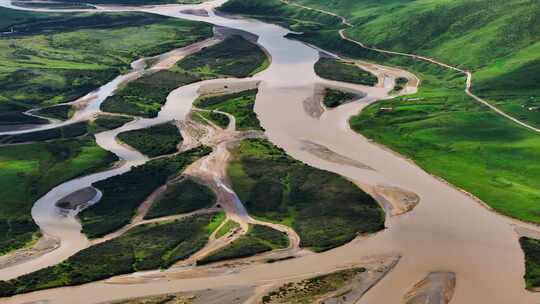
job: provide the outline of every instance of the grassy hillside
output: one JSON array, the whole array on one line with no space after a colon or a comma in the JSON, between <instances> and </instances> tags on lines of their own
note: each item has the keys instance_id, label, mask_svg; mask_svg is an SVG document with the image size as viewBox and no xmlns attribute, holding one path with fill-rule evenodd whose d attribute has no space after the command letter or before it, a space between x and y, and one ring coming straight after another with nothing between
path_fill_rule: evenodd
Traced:
<instances>
[{"instance_id":1,"label":"grassy hillside","mask_svg":"<svg viewBox=\"0 0 540 304\"><path fill-rule=\"evenodd\" d=\"M340 38L336 30L329 24L326 30L308 31L300 35L289 35L352 58L362 59L406 68L419 76L423 80L419 94L373 104L351 120L351 126L357 131L416 161L421 167L472 193L500 212L524 220L540 223L540 208L537 203L540 199L540 166L536 160L540 152L540 136L526 130L486 109L463 93L464 83L463 75L429 64L398 56L384 55L361 48ZM436 37L449 37L431 29L447 21L440 16L423 19L414 15L448 5L456 6L468 3L479 5L477 1L324 1L310 0L310 4L330 5L339 12L351 16L352 23L359 24L349 31L352 37L363 28L367 36L360 39L370 44L410 51L416 47L415 40L422 41L424 33L432 31L430 40L436 40L427 44L431 49L419 49L418 53L437 55L434 50L441 50L445 44L438 44ZM477 53L468 53L466 46L474 47L474 43L465 43L461 53L455 57L471 56L464 62L477 71L476 89L481 88L483 71L496 67L492 60L502 62L508 58L517 58L524 50L512 50L510 54L494 60L491 54L484 56ZM526 74L513 71L509 72L513 78L507 78L507 70L501 70L505 76L496 76L497 81L485 82L485 92L502 92L519 96L536 89L523 85L505 87L499 85L508 79L534 79L537 65L530 65ZM535 1L489 1L494 6L477 13L495 18L493 11L512 2L517 9L508 9L510 17L520 12L528 17L521 5L529 3L527 11L538 12ZM488 35L488 23L483 16L468 17L477 23L474 28L480 32L487 31L485 36L496 48L503 36L519 36L518 28L513 28L514 23L507 23L505 35ZM415 25L420 37L410 36L406 45L392 45L393 35L399 35ZM385 14L396 14L402 12L401 18L384 18ZM276 1L254 1L250 4L267 5ZM286 5L287 10L299 12L304 9ZM459 21L462 15L454 13L449 20ZM402 27L395 26L393 31L388 30L391 23L400 23ZM394 108L391 112L378 111L382 107ZM378 18L383 18L388 22L377 26ZM462 34L458 31L451 35L456 39ZM367 25L372 33L378 31L378 35L369 35ZM440 58L452 62L452 56ZM244 0L231 0L233 4ZM528 53L535 57L539 52ZM523 57L523 62L529 62L527 57ZM502 15L498 22L506 20ZM418 5L426 5L421 10ZM527 18L522 22L535 19Z\"/></svg>"},{"instance_id":2,"label":"grassy hillside","mask_svg":"<svg viewBox=\"0 0 540 304\"><path fill-rule=\"evenodd\" d=\"M540 80L540 2L533 0L424 0L420 1L404 0L387 0L383 1L367 0L336 0L332 1L320 0L294 0L290 2L331 11L347 17L354 26L346 31L349 37L380 48L431 56L445 62L474 72L474 91L509 113L536 126L540 125ZM259 13L265 16L282 16L286 21L291 15L305 17L304 10L281 4L276 0L270 0L263 4L261 0L250 1L250 7L260 7L258 9L242 10L247 14ZM323 28L329 30L335 27L334 22L326 22ZM241 0L233 0L227 7L236 7ZM269 11L268 6L280 7ZM309 18L310 22L323 18ZM287 13L277 14L280 10ZM296 28L294 22L290 28ZM265 6L266 11L260 9Z\"/></svg>"},{"instance_id":3,"label":"grassy hillside","mask_svg":"<svg viewBox=\"0 0 540 304\"><path fill-rule=\"evenodd\" d=\"M55 186L74 177L97 171L103 169L116 160L114 155L99 148L92 139L82 140L61 140L45 143L38 143L0 147L0 186L3 194L0 198L0 254L19 247L32 240L33 234L37 232L37 227L31 218L30 211L35 201Z\"/></svg>"},{"instance_id":4,"label":"grassy hillside","mask_svg":"<svg viewBox=\"0 0 540 304\"><path fill-rule=\"evenodd\" d=\"M0 125L9 125L31 123L45 123L42 119L30 118L20 113L38 106L48 106L75 99L97 88L121 73L128 70L130 62L141 57L159 54L171 49L184 46L213 35L210 25L139 13L77 14L57 14L21 12L0 7L0 32L6 32L13 28L14 34L0 34Z\"/></svg>"}]
</instances>

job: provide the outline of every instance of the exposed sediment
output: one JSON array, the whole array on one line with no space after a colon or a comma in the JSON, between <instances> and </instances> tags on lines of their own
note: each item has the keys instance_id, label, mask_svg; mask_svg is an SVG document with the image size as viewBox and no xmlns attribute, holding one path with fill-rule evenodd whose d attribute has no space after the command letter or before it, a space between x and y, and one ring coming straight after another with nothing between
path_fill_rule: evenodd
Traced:
<instances>
[{"instance_id":1,"label":"exposed sediment","mask_svg":"<svg viewBox=\"0 0 540 304\"><path fill-rule=\"evenodd\" d=\"M449 272L432 272L425 278L414 286L404 297L403 304L449 304L452 298L456 284L456 277L455 273Z\"/></svg>"}]
</instances>

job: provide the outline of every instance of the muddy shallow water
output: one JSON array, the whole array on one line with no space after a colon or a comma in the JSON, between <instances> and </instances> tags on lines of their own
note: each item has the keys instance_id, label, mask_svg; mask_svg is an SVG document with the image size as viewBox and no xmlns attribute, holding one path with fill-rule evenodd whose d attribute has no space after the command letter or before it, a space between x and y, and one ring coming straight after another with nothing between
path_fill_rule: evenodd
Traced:
<instances>
[{"instance_id":1,"label":"muddy shallow water","mask_svg":"<svg viewBox=\"0 0 540 304\"><path fill-rule=\"evenodd\" d=\"M271 67L253 78L261 81L255 109L270 140L284 149L293 156L313 166L341 174L364 185L374 186L378 185L395 186L417 194L420 198L420 204L410 213L388 219L387 229L373 236L358 239L342 247L327 252L272 264L254 265L227 275L203 278L151 282L140 285L115 285L98 282L76 287L54 289L13 297L0 302L19 303L48 299L53 303L92 303L167 292L184 291L239 285L260 285L327 271L354 263L369 255L399 254L403 257L393 271L366 294L359 303L400 303L403 297L412 286L432 272L454 272L456 276L456 289L451 303L538 303L540 297L525 291L523 255L519 247L516 234L505 218L489 211L467 195L428 174L406 159L373 143L349 129L347 119L374 100L387 97L388 87L369 88L320 80L314 73L313 66L318 58L318 51L299 42L284 39L287 29L257 21L216 16L212 12L206 17L179 13L183 9L211 8L225 1L220 0L198 5L184 6L168 5L140 10L181 18L210 22L217 25L244 30L259 36L259 42L272 57ZM126 159L130 164L144 162L142 155L116 144L113 137L120 131L143 127L174 118L182 119L189 110L201 84L197 83L177 89L170 96L159 117L152 120L139 119L117 130L98 134L98 144ZM326 112L318 119L310 117L304 110L303 101L313 95L315 85L321 83L345 86L369 94L364 99ZM73 217L51 226L51 233L61 234L64 251L54 252L34 261L51 265L85 246L85 240L78 231L80 226ZM32 214L40 226L53 210L54 200L88 185L89 180L98 180L91 176L69 182L54 189L36 203ZM304 148L306 140L321 145L347 158L363 164L371 169L332 162L319 158ZM64 243L74 239L76 243L66 247ZM127 170L127 165L115 170ZM104 179L108 173L100 173Z\"/></svg>"}]
</instances>

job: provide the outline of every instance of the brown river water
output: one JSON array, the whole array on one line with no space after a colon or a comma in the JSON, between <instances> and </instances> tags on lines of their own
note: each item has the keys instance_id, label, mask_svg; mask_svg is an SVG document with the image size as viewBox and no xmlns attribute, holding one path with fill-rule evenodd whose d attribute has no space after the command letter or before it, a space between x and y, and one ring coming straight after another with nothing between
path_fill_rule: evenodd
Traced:
<instances>
[{"instance_id":1,"label":"brown river water","mask_svg":"<svg viewBox=\"0 0 540 304\"><path fill-rule=\"evenodd\" d=\"M338 173L361 184L371 186L381 185L394 186L416 193L420 198L420 204L411 212L400 216L388 218L385 230L372 236L358 239L342 247L320 254L316 254L272 264L253 265L224 275L190 279L168 280L126 285L97 282L75 287L68 287L36 292L1 300L0 303L93 303L177 291L185 291L232 286L261 285L325 272L361 261L365 256L396 254L403 256L397 266L362 298L359 303L400 303L405 293L430 272L439 271L456 272L457 283L452 303L539 303L540 297L525 290L523 253L519 247L518 238L509 220L488 210L468 195L428 174L408 160L373 143L348 128L347 119L371 102L381 98L387 98L388 87L371 88L326 81L316 76L312 67L319 57L318 50L298 42L283 38L288 31L278 26L252 20L213 15L212 9L225 1L219 0L199 5L170 5L142 8L99 8L111 11L145 11L180 18L204 21L217 25L246 31L259 36L259 42L273 58L269 68L253 78L261 81L255 109L270 140L287 151L290 155L315 167ZM97 134L98 144L125 159L127 163L116 169L70 181L54 189L38 201L31 213L44 232L60 238L62 242L60 249L17 267L12 273L0 271L0 279L55 264L87 246L88 241L80 232L80 226L73 214L60 220L54 206L56 200L101 179L124 172L132 165L147 161L142 155L118 144L113 138L120 132L144 127L173 119L182 119L188 112L201 84L197 83L174 90L158 117L154 119L139 119L119 129ZM324 113L319 120L306 114L302 102L313 94L315 85L321 83L339 85L368 93L366 98ZM305 140L324 146L333 151L365 165L373 170L323 160L303 149ZM181 14L182 9L208 9L210 17ZM6 0L1 0L0 5L7 6Z\"/></svg>"}]
</instances>

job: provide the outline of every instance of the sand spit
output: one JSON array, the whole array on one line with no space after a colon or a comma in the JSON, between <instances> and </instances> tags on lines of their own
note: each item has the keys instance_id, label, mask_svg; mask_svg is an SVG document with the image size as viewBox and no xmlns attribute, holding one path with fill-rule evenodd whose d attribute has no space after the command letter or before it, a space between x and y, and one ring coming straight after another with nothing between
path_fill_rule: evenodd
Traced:
<instances>
[{"instance_id":1,"label":"sand spit","mask_svg":"<svg viewBox=\"0 0 540 304\"><path fill-rule=\"evenodd\" d=\"M82 209L99 194L96 188L91 187L87 187L76 191L70 194L59 200L56 204L57 207L62 209L73 210Z\"/></svg>"},{"instance_id":2,"label":"sand spit","mask_svg":"<svg viewBox=\"0 0 540 304\"><path fill-rule=\"evenodd\" d=\"M207 83L200 86L198 93L203 97L209 96L230 94L258 88L260 81L239 81L237 82L231 82L221 83L217 82L211 83Z\"/></svg>"},{"instance_id":3,"label":"sand spit","mask_svg":"<svg viewBox=\"0 0 540 304\"><path fill-rule=\"evenodd\" d=\"M385 209L389 212L391 216L395 216L400 215L406 213L410 211L416 207L420 201L420 197L416 194L412 192L393 186L381 185L377 185L374 189L374 193L377 198L385 203Z\"/></svg>"},{"instance_id":4,"label":"sand spit","mask_svg":"<svg viewBox=\"0 0 540 304\"><path fill-rule=\"evenodd\" d=\"M186 10L181 10L180 13L191 15L193 15L201 17L209 17L209 14L207 10L203 9L184 9Z\"/></svg>"},{"instance_id":5,"label":"sand spit","mask_svg":"<svg viewBox=\"0 0 540 304\"><path fill-rule=\"evenodd\" d=\"M245 303L254 292L254 288L249 286L245 287L238 287L214 290L210 289L203 290L186 293L174 293L162 295L143 297L110 302L103 302L99 304L221 304L225 303L236 304Z\"/></svg>"},{"instance_id":6,"label":"sand spit","mask_svg":"<svg viewBox=\"0 0 540 304\"><path fill-rule=\"evenodd\" d=\"M54 237L48 236L43 236L31 247L18 250L6 255L0 256L0 269L11 267L27 262L30 260L37 258L55 250L60 246L60 241Z\"/></svg>"},{"instance_id":7,"label":"sand spit","mask_svg":"<svg viewBox=\"0 0 540 304\"><path fill-rule=\"evenodd\" d=\"M323 115L325 111L332 110L324 106L323 102L325 95L326 88L327 89L337 90L341 91L354 94L356 96L343 104L348 103L360 100L368 95L366 93L351 89L340 86L326 84L316 84L314 87L314 91L313 96L309 97L303 101L303 106L306 113L311 117L319 119Z\"/></svg>"},{"instance_id":8,"label":"sand spit","mask_svg":"<svg viewBox=\"0 0 540 304\"><path fill-rule=\"evenodd\" d=\"M336 304L351 304L355 303L372 287L394 268L400 258L399 256L380 256L368 258L362 263L347 268L305 279L289 282L276 288L262 296L257 303L264 304L292 304L313 303Z\"/></svg>"},{"instance_id":9,"label":"sand spit","mask_svg":"<svg viewBox=\"0 0 540 304\"><path fill-rule=\"evenodd\" d=\"M350 158L337 153L331 150L327 147L323 145L318 144L308 140L304 140L302 149L324 160L343 165L355 167L361 169L370 170L374 170L374 169L358 161L354 160Z\"/></svg>"},{"instance_id":10,"label":"sand spit","mask_svg":"<svg viewBox=\"0 0 540 304\"><path fill-rule=\"evenodd\" d=\"M432 272L425 278L414 286L404 297L403 303L408 304L449 304L452 298L456 284L456 277L455 273L449 272Z\"/></svg>"}]
</instances>

